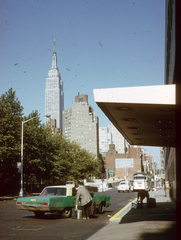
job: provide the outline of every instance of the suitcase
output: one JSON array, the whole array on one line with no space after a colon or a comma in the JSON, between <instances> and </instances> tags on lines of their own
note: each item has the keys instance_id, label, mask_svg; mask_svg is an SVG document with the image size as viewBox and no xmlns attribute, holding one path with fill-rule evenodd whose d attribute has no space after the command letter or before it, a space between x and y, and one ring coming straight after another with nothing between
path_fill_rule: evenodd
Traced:
<instances>
[{"instance_id":1,"label":"suitcase","mask_svg":"<svg viewBox=\"0 0 181 240\"><path fill-rule=\"evenodd\" d=\"M133 209L137 209L137 203L133 202L131 205L132 210Z\"/></svg>"},{"instance_id":2,"label":"suitcase","mask_svg":"<svg viewBox=\"0 0 181 240\"><path fill-rule=\"evenodd\" d=\"M82 219L82 210L74 209L72 209L72 218L74 219L78 219L78 220Z\"/></svg>"},{"instance_id":3,"label":"suitcase","mask_svg":"<svg viewBox=\"0 0 181 240\"><path fill-rule=\"evenodd\" d=\"M147 207L150 208L156 208L156 199L154 198L148 198L147 203Z\"/></svg>"},{"instance_id":4,"label":"suitcase","mask_svg":"<svg viewBox=\"0 0 181 240\"><path fill-rule=\"evenodd\" d=\"M137 209L143 208L143 203L139 202L137 202Z\"/></svg>"}]
</instances>

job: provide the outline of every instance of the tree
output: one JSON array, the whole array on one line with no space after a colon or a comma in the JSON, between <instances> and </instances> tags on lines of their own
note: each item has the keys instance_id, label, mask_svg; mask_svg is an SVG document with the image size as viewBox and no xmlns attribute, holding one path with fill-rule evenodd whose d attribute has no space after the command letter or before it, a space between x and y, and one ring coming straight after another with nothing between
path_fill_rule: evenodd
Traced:
<instances>
[{"instance_id":1,"label":"tree","mask_svg":"<svg viewBox=\"0 0 181 240\"><path fill-rule=\"evenodd\" d=\"M77 182L83 180L83 179L88 177L91 175L97 176L100 172L100 163L98 159L91 153L86 150L81 148L76 142L71 142L64 138L61 138L60 148L57 152L57 158L55 164L55 176L54 176L57 181L60 179L65 182L65 181L70 180Z\"/></svg>"},{"instance_id":2,"label":"tree","mask_svg":"<svg viewBox=\"0 0 181 240\"><path fill-rule=\"evenodd\" d=\"M21 128L21 124L23 107L21 106L20 102L16 96L14 91L10 88L7 92L0 97L0 184L2 189L1 193L7 188L10 192L15 186L16 182L19 178L17 167L17 162L20 161L20 148Z\"/></svg>"},{"instance_id":3,"label":"tree","mask_svg":"<svg viewBox=\"0 0 181 240\"><path fill-rule=\"evenodd\" d=\"M93 175L97 175L100 168L99 161L95 159L94 155L81 148L76 142L71 142L58 133L56 134L52 134L50 127L41 124L37 111L30 113L29 117L24 117L23 122L29 119L33 119L24 125L24 141L23 145L24 171L24 175L25 185L39 184L43 183L48 185L53 184L60 184L64 183L68 180L78 181L83 179L88 176Z\"/></svg>"},{"instance_id":4,"label":"tree","mask_svg":"<svg viewBox=\"0 0 181 240\"><path fill-rule=\"evenodd\" d=\"M47 180L49 181L51 177L51 173L54 167L53 163L55 159L54 154L55 151L53 143L52 135L50 127L47 127L43 124L41 124L39 116L37 111L35 111L28 115L28 117L25 117L24 120L25 121L29 119L33 119L31 121L27 122L24 126L24 131L23 152L24 166L25 182L31 184L41 184L41 182Z\"/></svg>"},{"instance_id":5,"label":"tree","mask_svg":"<svg viewBox=\"0 0 181 240\"><path fill-rule=\"evenodd\" d=\"M17 162L21 161L20 157L21 149L21 124L27 120L32 119L23 125L23 173L24 187L27 188L33 184L39 184L43 183L48 184L61 184L68 180L72 180L78 182L91 175L95 176L99 174L100 166L99 160L96 159L94 155L82 148L75 142L71 142L58 133L57 134L53 134L50 127L41 123L39 115L37 111L34 111L26 117L22 117L23 108L11 88L4 94L0 97L0 176L1 190L3 187L13 193L13 190L19 191L20 187L20 173L18 173ZM4 193L2 189L0 194Z\"/></svg>"}]
</instances>

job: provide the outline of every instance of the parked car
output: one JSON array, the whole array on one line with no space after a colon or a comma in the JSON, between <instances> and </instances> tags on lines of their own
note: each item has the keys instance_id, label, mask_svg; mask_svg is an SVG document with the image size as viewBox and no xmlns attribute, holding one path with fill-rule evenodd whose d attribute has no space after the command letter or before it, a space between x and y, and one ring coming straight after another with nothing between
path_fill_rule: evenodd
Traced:
<instances>
[{"instance_id":1,"label":"parked car","mask_svg":"<svg viewBox=\"0 0 181 240\"><path fill-rule=\"evenodd\" d=\"M117 188L118 192L128 192L132 191L133 193L133 187L130 181L121 181L118 186Z\"/></svg>"},{"instance_id":2,"label":"parked car","mask_svg":"<svg viewBox=\"0 0 181 240\"><path fill-rule=\"evenodd\" d=\"M45 188L44 189L40 194L39 196L23 197L18 198L16 202L17 209L22 210L26 210L33 211L36 217L41 218L43 217L46 212L48 212L52 213L56 212L61 213L62 217L67 218L71 216L72 209L75 208L76 198L76 194L74 186L70 183L66 184L68 185L56 186L49 186ZM95 202L95 210L99 213L103 213L105 207L109 207L111 203L111 198L110 196L100 195L94 195L92 201Z\"/></svg>"}]
</instances>

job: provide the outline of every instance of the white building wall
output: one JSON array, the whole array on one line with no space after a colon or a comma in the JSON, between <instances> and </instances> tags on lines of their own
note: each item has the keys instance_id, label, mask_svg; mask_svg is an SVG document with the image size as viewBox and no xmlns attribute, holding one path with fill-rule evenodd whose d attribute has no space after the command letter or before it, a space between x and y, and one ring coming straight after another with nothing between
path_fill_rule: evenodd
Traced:
<instances>
[{"instance_id":1,"label":"white building wall","mask_svg":"<svg viewBox=\"0 0 181 240\"><path fill-rule=\"evenodd\" d=\"M113 134L109 133L109 131L108 127L99 127L99 150L101 153L105 153L108 152L109 148L109 144L113 143L112 142L112 135Z\"/></svg>"},{"instance_id":2,"label":"white building wall","mask_svg":"<svg viewBox=\"0 0 181 240\"><path fill-rule=\"evenodd\" d=\"M65 135L67 139L71 140L71 120L72 114L72 110L71 108L69 109L63 110L63 132L62 130L63 134L64 135Z\"/></svg>"},{"instance_id":3,"label":"white building wall","mask_svg":"<svg viewBox=\"0 0 181 240\"><path fill-rule=\"evenodd\" d=\"M120 154L124 154L125 152L126 147L127 149L127 143L125 139L119 131L115 128L113 124L109 125L108 124L109 133L113 134L112 135L112 144L116 145L115 146L115 150Z\"/></svg>"}]
</instances>

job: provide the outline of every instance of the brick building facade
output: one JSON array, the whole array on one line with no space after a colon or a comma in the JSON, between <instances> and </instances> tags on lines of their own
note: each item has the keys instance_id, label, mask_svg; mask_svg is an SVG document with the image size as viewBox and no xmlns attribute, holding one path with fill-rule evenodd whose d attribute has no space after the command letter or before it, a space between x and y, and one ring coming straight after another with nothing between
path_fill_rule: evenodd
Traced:
<instances>
[{"instance_id":1,"label":"brick building facade","mask_svg":"<svg viewBox=\"0 0 181 240\"><path fill-rule=\"evenodd\" d=\"M114 172L115 175L114 176L115 179L132 179L132 175L136 172L138 172L143 171L142 156L140 147L130 147L129 152L129 153L122 154L118 154L116 150L115 149L113 144L111 144L110 148L105 157L105 167L108 172Z\"/></svg>"}]
</instances>

